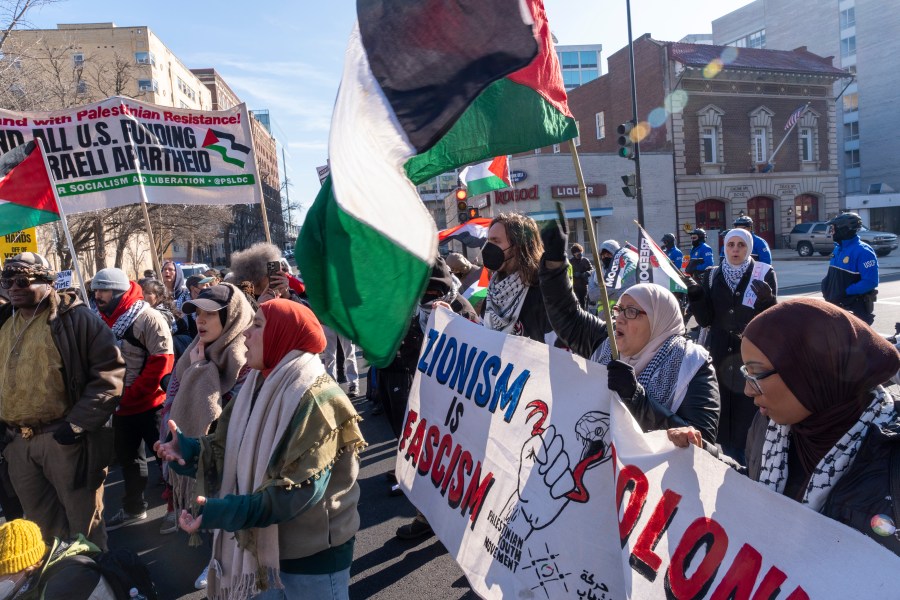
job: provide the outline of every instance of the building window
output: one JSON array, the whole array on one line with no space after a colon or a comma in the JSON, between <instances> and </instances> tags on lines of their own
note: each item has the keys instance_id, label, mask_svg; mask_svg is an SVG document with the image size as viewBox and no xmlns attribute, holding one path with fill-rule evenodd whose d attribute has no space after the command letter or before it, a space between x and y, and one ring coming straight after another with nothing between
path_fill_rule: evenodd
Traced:
<instances>
[{"instance_id":1,"label":"building window","mask_svg":"<svg viewBox=\"0 0 900 600\"><path fill-rule=\"evenodd\" d=\"M598 78L599 74L598 70L593 68L587 69L582 69L581 73L582 77L582 84L587 83L594 80Z\"/></svg>"},{"instance_id":2,"label":"building window","mask_svg":"<svg viewBox=\"0 0 900 600\"><path fill-rule=\"evenodd\" d=\"M850 141L859 139L859 121L852 121L844 125L844 141Z\"/></svg>"},{"instance_id":3,"label":"building window","mask_svg":"<svg viewBox=\"0 0 900 600\"><path fill-rule=\"evenodd\" d=\"M849 178L845 178L845 193L849 194L852 193L856 193L861 191L861 178L855 177Z\"/></svg>"},{"instance_id":4,"label":"building window","mask_svg":"<svg viewBox=\"0 0 900 600\"><path fill-rule=\"evenodd\" d=\"M595 114L596 134L596 138L599 140L605 139L605 113L606 112L602 111Z\"/></svg>"},{"instance_id":5,"label":"building window","mask_svg":"<svg viewBox=\"0 0 900 600\"><path fill-rule=\"evenodd\" d=\"M75 68L83 68L85 61L85 57L83 53L77 53L73 55L73 62Z\"/></svg>"},{"instance_id":6,"label":"building window","mask_svg":"<svg viewBox=\"0 0 900 600\"><path fill-rule=\"evenodd\" d=\"M841 39L841 56L845 58L852 56L856 54L856 40L854 35L849 37Z\"/></svg>"},{"instance_id":7,"label":"building window","mask_svg":"<svg viewBox=\"0 0 900 600\"><path fill-rule=\"evenodd\" d=\"M846 94L842 96L843 102L843 112L846 113L854 112L858 110L858 93L854 92L855 93Z\"/></svg>"},{"instance_id":8,"label":"building window","mask_svg":"<svg viewBox=\"0 0 900 600\"><path fill-rule=\"evenodd\" d=\"M713 127L704 127L701 132L702 162L707 163L717 163L717 130Z\"/></svg>"},{"instance_id":9,"label":"building window","mask_svg":"<svg viewBox=\"0 0 900 600\"><path fill-rule=\"evenodd\" d=\"M860 168L860 154L858 149L845 151L845 163L844 167L848 169L851 168Z\"/></svg>"},{"instance_id":10,"label":"building window","mask_svg":"<svg viewBox=\"0 0 900 600\"><path fill-rule=\"evenodd\" d=\"M561 65L563 69L576 69L580 67L579 60L579 53L574 51L560 52L560 59Z\"/></svg>"},{"instance_id":11,"label":"building window","mask_svg":"<svg viewBox=\"0 0 900 600\"><path fill-rule=\"evenodd\" d=\"M193 100L196 100L196 92L183 80L179 77L177 77L177 84L178 88L184 95Z\"/></svg>"},{"instance_id":12,"label":"building window","mask_svg":"<svg viewBox=\"0 0 900 600\"><path fill-rule=\"evenodd\" d=\"M569 90L580 85L581 85L581 75L580 71L576 70L568 70L563 72L563 79L566 89Z\"/></svg>"},{"instance_id":13,"label":"building window","mask_svg":"<svg viewBox=\"0 0 900 600\"><path fill-rule=\"evenodd\" d=\"M809 127L801 127L799 130L799 136L801 156L802 161L810 162L814 160L814 145L813 147L814 134L813 129Z\"/></svg>"},{"instance_id":14,"label":"building window","mask_svg":"<svg viewBox=\"0 0 900 600\"><path fill-rule=\"evenodd\" d=\"M598 67L598 56L596 51L580 51L580 68L594 68Z\"/></svg>"},{"instance_id":15,"label":"building window","mask_svg":"<svg viewBox=\"0 0 900 600\"><path fill-rule=\"evenodd\" d=\"M748 38L747 47L752 48L765 48L765 29L749 34Z\"/></svg>"},{"instance_id":16,"label":"building window","mask_svg":"<svg viewBox=\"0 0 900 600\"><path fill-rule=\"evenodd\" d=\"M534 150L534 154L541 154L542 150L541 148L537 148Z\"/></svg>"},{"instance_id":17,"label":"building window","mask_svg":"<svg viewBox=\"0 0 900 600\"><path fill-rule=\"evenodd\" d=\"M142 79L138 81L138 87L139 91L144 92L158 92L158 82L154 79Z\"/></svg>"},{"instance_id":18,"label":"building window","mask_svg":"<svg viewBox=\"0 0 900 600\"><path fill-rule=\"evenodd\" d=\"M855 25L855 7L851 7L847 9L840 12L840 28L845 29L851 27Z\"/></svg>"},{"instance_id":19,"label":"building window","mask_svg":"<svg viewBox=\"0 0 900 600\"><path fill-rule=\"evenodd\" d=\"M143 65L156 65L154 53L150 52L135 52L134 55L136 64Z\"/></svg>"},{"instance_id":20,"label":"building window","mask_svg":"<svg viewBox=\"0 0 900 600\"><path fill-rule=\"evenodd\" d=\"M553 144L552 148L554 154L559 153L560 153L560 144Z\"/></svg>"},{"instance_id":21,"label":"building window","mask_svg":"<svg viewBox=\"0 0 900 600\"><path fill-rule=\"evenodd\" d=\"M758 163L765 163L767 159L767 147L766 128L760 127L754 127L752 134L752 144L753 162Z\"/></svg>"},{"instance_id":22,"label":"building window","mask_svg":"<svg viewBox=\"0 0 900 600\"><path fill-rule=\"evenodd\" d=\"M746 47L747 43L747 42L746 38L741 38L725 45L741 48Z\"/></svg>"}]
</instances>

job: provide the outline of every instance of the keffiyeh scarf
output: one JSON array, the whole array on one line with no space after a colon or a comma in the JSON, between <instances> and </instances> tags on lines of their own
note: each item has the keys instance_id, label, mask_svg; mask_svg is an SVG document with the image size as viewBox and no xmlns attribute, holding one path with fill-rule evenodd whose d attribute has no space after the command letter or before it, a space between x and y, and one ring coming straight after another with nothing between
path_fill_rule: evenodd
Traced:
<instances>
[{"instance_id":1,"label":"keffiyeh scarf","mask_svg":"<svg viewBox=\"0 0 900 600\"><path fill-rule=\"evenodd\" d=\"M727 259L721 263L721 269L726 283L732 292L734 292L741 279L750 267L751 263L751 259L748 252L748 258L742 263L740 265L734 266L729 263Z\"/></svg>"},{"instance_id":2,"label":"keffiyeh scarf","mask_svg":"<svg viewBox=\"0 0 900 600\"><path fill-rule=\"evenodd\" d=\"M893 398L879 385L875 390L875 397L856 423L840 439L815 467L808 483L801 503L818 512L821 510L832 488L852 465L870 425L882 427L887 426L896 418ZM776 424L770 421L766 433L762 454L762 464L759 481L777 493L783 494L788 476L788 455L790 426Z\"/></svg>"},{"instance_id":3,"label":"keffiyeh scarf","mask_svg":"<svg viewBox=\"0 0 900 600\"><path fill-rule=\"evenodd\" d=\"M122 314L117 318L116 322L112 325L111 329L117 341L121 342L125 333L134 322L138 316L148 305L142 300L138 300ZM99 311L94 310L100 316Z\"/></svg>"},{"instance_id":4,"label":"keffiyeh scarf","mask_svg":"<svg viewBox=\"0 0 900 600\"><path fill-rule=\"evenodd\" d=\"M673 404L678 381L679 372L687 350L687 339L679 335L674 335L665 341L644 369L637 376L637 380L644 389L649 399L669 409L674 411ZM601 346L597 360L600 364L607 365L611 360L611 351L608 338Z\"/></svg>"},{"instance_id":5,"label":"keffiyeh scarf","mask_svg":"<svg viewBox=\"0 0 900 600\"><path fill-rule=\"evenodd\" d=\"M496 273L490 281L488 288L484 318L484 325L490 329L496 331L511 332L517 320L526 296L527 288L517 272L501 280Z\"/></svg>"}]
</instances>

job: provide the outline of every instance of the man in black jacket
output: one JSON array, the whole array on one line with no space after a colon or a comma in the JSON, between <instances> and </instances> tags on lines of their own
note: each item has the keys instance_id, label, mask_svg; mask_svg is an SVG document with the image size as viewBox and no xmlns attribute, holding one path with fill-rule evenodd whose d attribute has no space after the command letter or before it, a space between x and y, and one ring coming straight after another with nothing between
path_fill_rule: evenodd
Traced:
<instances>
[{"instance_id":1,"label":"man in black jacket","mask_svg":"<svg viewBox=\"0 0 900 600\"><path fill-rule=\"evenodd\" d=\"M580 244L576 243L571 246L572 262L571 260L572 269L573 287L577 298L582 308L587 308L587 304L588 282L593 271L593 267L589 259L583 256L584 249Z\"/></svg>"},{"instance_id":2,"label":"man in black jacket","mask_svg":"<svg viewBox=\"0 0 900 600\"><path fill-rule=\"evenodd\" d=\"M13 485L30 520L37 522L48 543L55 537L66 539L82 533L101 549L106 549L106 532L101 519L103 484L111 452L111 436L104 435L104 426L117 405L123 389L124 362L111 330L73 294L56 292L52 286L56 276L43 256L28 251L7 260L3 268L0 286L9 290L11 303L0 308L0 416L10 442L3 451Z\"/></svg>"}]
</instances>

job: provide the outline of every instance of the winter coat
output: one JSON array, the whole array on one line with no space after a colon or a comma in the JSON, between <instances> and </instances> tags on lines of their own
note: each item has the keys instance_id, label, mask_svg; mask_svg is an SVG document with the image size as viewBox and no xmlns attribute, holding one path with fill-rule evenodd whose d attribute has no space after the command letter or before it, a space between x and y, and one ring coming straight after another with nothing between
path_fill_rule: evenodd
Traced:
<instances>
[{"instance_id":1,"label":"winter coat","mask_svg":"<svg viewBox=\"0 0 900 600\"><path fill-rule=\"evenodd\" d=\"M701 432L705 440L713 441L716 436L719 413L719 392L711 363L707 362L695 373L688 386L684 400L675 412L649 399L640 383L636 393L626 405L645 431L659 430L690 425ZM603 320L581 308L566 274L566 266L555 269L547 269L542 259L539 275L546 312L556 334L574 353L589 359L608 336L607 328Z\"/></svg>"},{"instance_id":2,"label":"winter coat","mask_svg":"<svg viewBox=\"0 0 900 600\"><path fill-rule=\"evenodd\" d=\"M743 331L749 322L759 313L775 304L774 296L777 292L777 283L774 271L770 269L763 279L773 290L773 300L768 302L757 300L754 309L742 304L748 286L755 262L751 259L751 264L733 292L728 287L721 268L714 268L704 285L690 288L689 297L689 306L699 325L710 328L706 343L714 364L721 395L721 410L718 432L718 442L730 450L738 450L744 448L747 432L756 410L752 401L744 395L744 379L739 369L742 364L740 348Z\"/></svg>"}]
</instances>

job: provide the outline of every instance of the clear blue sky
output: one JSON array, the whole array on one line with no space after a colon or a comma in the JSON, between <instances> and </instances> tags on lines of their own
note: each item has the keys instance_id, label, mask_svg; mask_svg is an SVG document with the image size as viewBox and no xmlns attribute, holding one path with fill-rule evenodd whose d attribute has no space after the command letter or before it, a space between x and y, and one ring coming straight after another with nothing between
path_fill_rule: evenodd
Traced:
<instances>
[{"instance_id":1,"label":"clear blue sky","mask_svg":"<svg viewBox=\"0 0 900 600\"><path fill-rule=\"evenodd\" d=\"M43 8L31 15L31 24L38 28L53 28L59 23L113 22L120 26L144 25L150 28L190 68L214 67L251 109L269 109L274 122L273 133L286 150L291 200L303 206L295 217L302 218L314 199L319 186L314 167L325 163L331 111L339 83L345 45L355 18L355 4L352 0L318 1L244 1L160 0L151 4L118 0L67 0ZM601 43L604 58L627 44L625 0L544 0L552 28L561 44ZM712 20L748 3L748 0L719 0L714 4L708 0L632 0L633 36L649 32L659 40L676 40L688 34L710 32Z\"/></svg>"}]
</instances>

